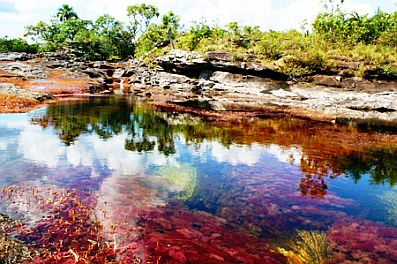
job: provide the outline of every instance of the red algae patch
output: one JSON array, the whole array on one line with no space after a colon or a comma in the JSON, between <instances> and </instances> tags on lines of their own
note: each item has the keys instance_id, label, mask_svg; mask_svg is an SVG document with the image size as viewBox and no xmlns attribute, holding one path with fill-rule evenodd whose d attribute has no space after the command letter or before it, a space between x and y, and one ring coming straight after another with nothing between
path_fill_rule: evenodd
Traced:
<instances>
[{"instance_id":1,"label":"red algae patch","mask_svg":"<svg viewBox=\"0 0 397 264\"><path fill-rule=\"evenodd\" d=\"M144 244L147 250L146 259L147 263L265 263L286 263L287 261L285 257L277 252L271 250L264 241L248 234L241 229L236 228L227 223L225 219L215 217L203 212L194 212L188 211L185 207L175 204L144 213L138 223L143 227L144 236Z\"/></svg>"},{"instance_id":2,"label":"red algae patch","mask_svg":"<svg viewBox=\"0 0 397 264\"><path fill-rule=\"evenodd\" d=\"M397 229L387 227L368 221L358 220L351 218L344 218L336 222L327 233L327 236L333 252L333 256L329 262L330 263L385 263L396 263L397 257Z\"/></svg>"},{"instance_id":3,"label":"red algae patch","mask_svg":"<svg viewBox=\"0 0 397 264\"><path fill-rule=\"evenodd\" d=\"M102 225L93 213L96 203L93 195L76 190L68 190L46 187L29 187L21 185L19 186L9 186L1 190L1 197L5 202L10 201L15 211L26 206L33 208L35 215L41 216L41 219L27 223L23 223L15 230L16 238L24 243L38 252L38 256L33 259L32 263L142 263L139 259L128 253L135 250L135 243L119 249L113 241L106 241L103 236ZM29 212L33 211L29 208Z\"/></svg>"},{"instance_id":4,"label":"red algae patch","mask_svg":"<svg viewBox=\"0 0 397 264\"><path fill-rule=\"evenodd\" d=\"M102 223L95 213L96 203L96 197L93 193L74 190L67 190L55 187L30 187L23 185L4 187L0 192L0 197L4 204L9 204L10 209L18 214L26 214L20 224L16 225L14 230L8 231L30 248L37 252L37 256L33 259L32 263L286 263L286 258L275 250L271 249L264 240L253 236L247 233L241 228L228 224L226 220L201 212L190 211L177 201L166 206L155 208L141 208L136 228L132 231L121 229L115 224L111 231L105 232ZM137 232L141 234L130 241L118 245L117 241L105 237L117 237L120 232Z\"/></svg>"}]
</instances>

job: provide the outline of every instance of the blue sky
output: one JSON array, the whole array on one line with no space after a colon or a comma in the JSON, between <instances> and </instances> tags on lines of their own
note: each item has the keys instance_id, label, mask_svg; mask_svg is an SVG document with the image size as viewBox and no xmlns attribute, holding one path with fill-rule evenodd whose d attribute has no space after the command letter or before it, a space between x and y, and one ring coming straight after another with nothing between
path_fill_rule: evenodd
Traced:
<instances>
[{"instance_id":1,"label":"blue sky","mask_svg":"<svg viewBox=\"0 0 397 264\"><path fill-rule=\"evenodd\" d=\"M136 0L22 0L0 0L0 36L18 37L23 35L25 25L34 24L41 20L47 21L51 15L55 14L58 7L65 3L74 7L80 17L87 19L94 19L102 14L107 13L123 21L127 21L126 12L126 6L144 2L153 4L159 7L162 13L172 10L180 16L184 24L188 24L194 21L199 21L203 18L210 22L221 24L225 24L232 21L236 21L243 24L258 25L263 29L287 30L293 28L300 28L303 20L312 21L318 12L322 10L321 0L201 0L197 1L187 0L150 0L144 1ZM383 10L391 12L397 10L397 0L345 0L344 8L349 11L356 11L360 13L372 13L379 7Z\"/></svg>"}]
</instances>

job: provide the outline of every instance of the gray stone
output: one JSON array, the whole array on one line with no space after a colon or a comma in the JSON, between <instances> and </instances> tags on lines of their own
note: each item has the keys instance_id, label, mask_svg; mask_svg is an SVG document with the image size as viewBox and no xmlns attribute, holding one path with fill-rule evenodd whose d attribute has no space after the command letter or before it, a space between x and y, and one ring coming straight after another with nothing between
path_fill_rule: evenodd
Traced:
<instances>
[{"instance_id":1,"label":"gray stone","mask_svg":"<svg viewBox=\"0 0 397 264\"><path fill-rule=\"evenodd\" d=\"M52 95L44 93L30 91L28 90L22 89L18 87L14 84L8 83L0 83L0 93L3 94L10 95L25 99L35 100L41 102L48 99L52 99L54 98Z\"/></svg>"},{"instance_id":2,"label":"gray stone","mask_svg":"<svg viewBox=\"0 0 397 264\"><path fill-rule=\"evenodd\" d=\"M28 60L32 58L32 55L25 53L12 52L8 52L6 53L0 53L0 61L24 61Z\"/></svg>"},{"instance_id":3,"label":"gray stone","mask_svg":"<svg viewBox=\"0 0 397 264\"><path fill-rule=\"evenodd\" d=\"M26 78L39 79L43 79L47 77L45 70L41 67L37 65L28 64L19 62L10 62L8 63L0 63L0 70L2 70L13 74L22 77Z\"/></svg>"}]
</instances>

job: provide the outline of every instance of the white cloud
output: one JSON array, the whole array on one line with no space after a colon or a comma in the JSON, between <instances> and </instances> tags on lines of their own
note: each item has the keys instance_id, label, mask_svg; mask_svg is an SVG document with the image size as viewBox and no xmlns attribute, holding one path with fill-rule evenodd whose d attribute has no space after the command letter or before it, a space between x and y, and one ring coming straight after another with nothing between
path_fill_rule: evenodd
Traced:
<instances>
[{"instance_id":1,"label":"white cloud","mask_svg":"<svg viewBox=\"0 0 397 264\"><path fill-rule=\"evenodd\" d=\"M299 166L300 165L300 161L302 157L302 152L301 148L293 146L286 148L288 147L284 147L277 145L273 144L266 147L266 152L272 155L277 158L280 162L294 164Z\"/></svg>"},{"instance_id":2,"label":"white cloud","mask_svg":"<svg viewBox=\"0 0 397 264\"><path fill-rule=\"evenodd\" d=\"M40 165L45 165L50 168L56 168L61 156L65 152L65 147L61 145L61 143L57 135L44 133L40 127L29 126L24 130L20 134L18 141L19 145L19 150L23 155L25 159L30 160Z\"/></svg>"},{"instance_id":3,"label":"white cloud","mask_svg":"<svg viewBox=\"0 0 397 264\"><path fill-rule=\"evenodd\" d=\"M209 141L204 141L199 147L196 151L198 155L202 155L204 162L206 155L206 153L210 153L215 160L219 162L226 162L232 165L247 165L251 166L255 164L259 161L260 157L263 152L263 147L255 144L251 146L239 145L232 145L227 147L216 141L211 142Z\"/></svg>"},{"instance_id":4,"label":"white cloud","mask_svg":"<svg viewBox=\"0 0 397 264\"><path fill-rule=\"evenodd\" d=\"M212 0L192 1L188 0L168 1L164 1L146 0L148 1L126 0L111 1L105 0L88 1L70 0L41 0L37 1L25 0L0 0L0 5L4 8L0 8L0 35L7 35L11 37L23 36L25 25L36 24L39 20L49 20L50 16L56 13L57 8L66 3L74 7L76 11L82 18L89 19L94 19L102 14L107 13L123 21L126 21L126 6L144 2L158 6L161 12L164 13L171 10L180 15L183 23L188 24L193 21L199 21L203 18L210 22L216 22L220 24L224 24L234 21L249 25L258 25L265 29L270 29L283 30L293 28L300 28L301 23L305 18L310 22L321 9L321 5L319 0L292 0L280 2L275 0ZM355 10L361 13L371 13L379 6L388 9L392 8L389 2L382 0L376 1L368 0L364 1L354 0L350 0L345 3L346 10ZM10 10L17 10L13 13L8 11Z\"/></svg>"}]
</instances>

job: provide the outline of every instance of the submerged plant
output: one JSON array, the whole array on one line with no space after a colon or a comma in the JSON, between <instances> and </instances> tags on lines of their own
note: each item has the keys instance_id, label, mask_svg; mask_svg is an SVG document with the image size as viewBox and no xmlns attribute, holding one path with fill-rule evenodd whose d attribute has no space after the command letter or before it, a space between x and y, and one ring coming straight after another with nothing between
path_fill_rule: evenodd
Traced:
<instances>
[{"instance_id":1,"label":"submerged plant","mask_svg":"<svg viewBox=\"0 0 397 264\"><path fill-rule=\"evenodd\" d=\"M316 231L298 231L298 236L299 238L290 245L290 251L279 247L279 251L289 259L289 263L296 264L320 264L325 263L325 261L329 256L329 245L326 238L326 234Z\"/></svg>"},{"instance_id":2,"label":"submerged plant","mask_svg":"<svg viewBox=\"0 0 397 264\"><path fill-rule=\"evenodd\" d=\"M163 167L156 172L166 179L171 183L182 189L182 191L177 197L178 199L183 200L187 200L192 197L197 185L197 173L195 168L187 164L183 164L179 166L174 166L172 165Z\"/></svg>"}]
</instances>

